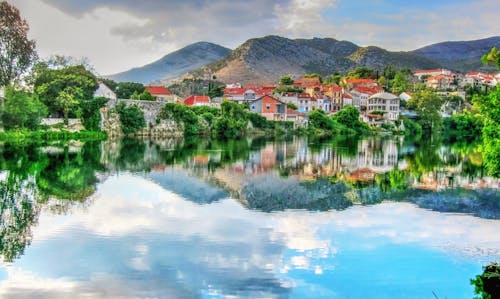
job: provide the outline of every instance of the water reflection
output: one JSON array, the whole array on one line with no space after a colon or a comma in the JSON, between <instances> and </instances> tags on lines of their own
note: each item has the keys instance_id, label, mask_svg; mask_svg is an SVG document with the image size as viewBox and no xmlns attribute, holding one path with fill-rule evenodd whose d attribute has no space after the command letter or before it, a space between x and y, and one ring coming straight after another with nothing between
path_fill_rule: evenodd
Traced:
<instances>
[{"instance_id":1,"label":"water reflection","mask_svg":"<svg viewBox=\"0 0 500 299\"><path fill-rule=\"evenodd\" d=\"M188 139L148 140L109 140L102 143L91 142L42 145L28 144L5 144L0 147L0 175L1 213L0 254L5 267L0 267L0 295L27 296L33 291L51 297L68 292L91 296L126 296L217 297L228 296L285 298L292 297L363 297L362 293L342 286L363 275L345 266L387 268L386 276L400 288L410 291L413 298L430 297L430 290L413 286L413 275L432 272L432 286L442 285L444 297L469 293L468 279L458 288L456 280L464 280L463 273L479 272L481 262L499 258L500 240L496 236L497 220L485 220L465 215L441 214L427 210L467 214L490 219L500 219L499 181L485 176L481 156L476 146L430 142L411 142L402 138L376 137L357 139L310 140L295 137L283 140L256 138L229 141ZM398 297L402 294L382 287L388 280L375 281L365 276L366 289L375 287L386 297ZM402 269L394 257L428 261L421 264L412 262ZM373 263L374 257L385 264Z\"/></svg>"}]
</instances>

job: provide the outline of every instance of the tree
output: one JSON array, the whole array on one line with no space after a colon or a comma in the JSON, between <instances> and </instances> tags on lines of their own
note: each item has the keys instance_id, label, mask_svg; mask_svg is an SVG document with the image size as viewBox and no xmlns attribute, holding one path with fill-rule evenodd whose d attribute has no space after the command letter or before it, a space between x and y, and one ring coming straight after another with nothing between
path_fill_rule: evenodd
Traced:
<instances>
[{"instance_id":1,"label":"tree","mask_svg":"<svg viewBox=\"0 0 500 299\"><path fill-rule=\"evenodd\" d=\"M500 69L500 50L497 50L496 47L493 47L490 51L490 52L482 56L481 61L485 64L491 64L496 65L496 67Z\"/></svg>"},{"instance_id":2,"label":"tree","mask_svg":"<svg viewBox=\"0 0 500 299\"><path fill-rule=\"evenodd\" d=\"M100 128L100 120L101 122L100 110L108 101L110 99L103 97L96 97L89 100L83 100L80 104L81 111L82 123L87 130L92 131L98 131Z\"/></svg>"},{"instance_id":3,"label":"tree","mask_svg":"<svg viewBox=\"0 0 500 299\"><path fill-rule=\"evenodd\" d=\"M135 133L142 128L146 127L146 123L143 111L139 107L135 105L127 106L123 103L119 103L115 108L119 115L120 119L121 127L124 134L130 134Z\"/></svg>"},{"instance_id":4,"label":"tree","mask_svg":"<svg viewBox=\"0 0 500 299\"><path fill-rule=\"evenodd\" d=\"M37 128L40 124L41 119L47 115L47 107L39 101L37 96L24 91L17 91L12 87L6 87L5 100L2 111L2 121L5 128L8 129L25 128L33 130Z\"/></svg>"},{"instance_id":5,"label":"tree","mask_svg":"<svg viewBox=\"0 0 500 299\"><path fill-rule=\"evenodd\" d=\"M222 85L215 85L209 82L209 88L208 95L210 98L214 98L221 97L224 95L224 91L225 87Z\"/></svg>"},{"instance_id":6,"label":"tree","mask_svg":"<svg viewBox=\"0 0 500 299\"><path fill-rule=\"evenodd\" d=\"M391 65L387 66L386 66L383 71L383 76L389 80L393 80L395 78L397 71L395 67Z\"/></svg>"},{"instance_id":7,"label":"tree","mask_svg":"<svg viewBox=\"0 0 500 299\"><path fill-rule=\"evenodd\" d=\"M139 96L139 100L146 101L155 101L156 99L155 97L150 94L147 90L144 90Z\"/></svg>"},{"instance_id":8,"label":"tree","mask_svg":"<svg viewBox=\"0 0 500 299\"><path fill-rule=\"evenodd\" d=\"M280 85L292 85L294 84L294 80L289 76L282 76L280 79Z\"/></svg>"},{"instance_id":9,"label":"tree","mask_svg":"<svg viewBox=\"0 0 500 299\"><path fill-rule=\"evenodd\" d=\"M441 120L440 110L443 103L441 98L430 90L425 90L421 91L417 91L408 102L408 107L416 110L418 117L418 122L422 127L423 130L429 133L436 130L440 127L442 119Z\"/></svg>"},{"instance_id":10,"label":"tree","mask_svg":"<svg viewBox=\"0 0 500 299\"><path fill-rule=\"evenodd\" d=\"M388 81L385 76L381 76L378 80L378 84L383 87L386 88L388 88Z\"/></svg>"},{"instance_id":11,"label":"tree","mask_svg":"<svg viewBox=\"0 0 500 299\"><path fill-rule=\"evenodd\" d=\"M409 82L409 78L408 80L407 76L400 72L397 72L392 83L392 92L398 95L402 93L403 92L408 90Z\"/></svg>"},{"instance_id":12,"label":"tree","mask_svg":"<svg viewBox=\"0 0 500 299\"><path fill-rule=\"evenodd\" d=\"M59 107L59 108L63 113L64 120L67 125L68 121L69 115L70 110L78 106L83 98L83 93L81 89L82 88L69 86L60 92L55 101Z\"/></svg>"},{"instance_id":13,"label":"tree","mask_svg":"<svg viewBox=\"0 0 500 299\"><path fill-rule=\"evenodd\" d=\"M145 89L144 85L140 83L132 82L119 82L116 88L116 92L117 98L122 99L131 99L131 96L136 92L137 94L141 94Z\"/></svg>"},{"instance_id":14,"label":"tree","mask_svg":"<svg viewBox=\"0 0 500 299\"><path fill-rule=\"evenodd\" d=\"M362 122L359 120L360 114L356 107L350 105L346 105L345 107L335 114L334 113L333 119L338 123L348 128L352 129L356 131L356 133L360 134L368 130L367 124Z\"/></svg>"},{"instance_id":15,"label":"tree","mask_svg":"<svg viewBox=\"0 0 500 299\"><path fill-rule=\"evenodd\" d=\"M58 69L51 69L47 63L41 62L34 67L34 74L32 75L34 82L34 91L38 94L40 99L48 108L51 115L56 116L61 116L65 114L64 107L68 108L66 117L77 117L77 111L72 109L78 107L79 101L92 99L94 93L98 86L96 77L82 65L69 66ZM78 101L77 103L72 103L74 100ZM69 107L65 105L70 104Z\"/></svg>"},{"instance_id":16,"label":"tree","mask_svg":"<svg viewBox=\"0 0 500 299\"><path fill-rule=\"evenodd\" d=\"M293 104L295 103L290 102L288 103L287 104L287 108L294 109L292 110L296 110L298 109L297 105Z\"/></svg>"},{"instance_id":17,"label":"tree","mask_svg":"<svg viewBox=\"0 0 500 299\"><path fill-rule=\"evenodd\" d=\"M22 19L18 9L4 1L0 2L0 86L6 86L29 68L37 58L35 50L35 41L27 38L29 27L26 21Z\"/></svg>"},{"instance_id":18,"label":"tree","mask_svg":"<svg viewBox=\"0 0 500 299\"><path fill-rule=\"evenodd\" d=\"M377 75L377 72L374 70L367 67L358 67L348 73L348 77L350 78L357 79L363 79L368 78L375 79Z\"/></svg>"}]
</instances>

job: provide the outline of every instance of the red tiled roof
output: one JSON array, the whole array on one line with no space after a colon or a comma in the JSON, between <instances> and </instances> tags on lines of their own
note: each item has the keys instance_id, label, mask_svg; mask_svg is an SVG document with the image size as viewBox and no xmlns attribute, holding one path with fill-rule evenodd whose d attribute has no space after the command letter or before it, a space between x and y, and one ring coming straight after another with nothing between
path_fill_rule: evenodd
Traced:
<instances>
[{"instance_id":1,"label":"red tiled roof","mask_svg":"<svg viewBox=\"0 0 500 299\"><path fill-rule=\"evenodd\" d=\"M210 99L208 96L192 95L191 95L184 100L184 104L190 106L192 106L198 103L210 103Z\"/></svg>"},{"instance_id":2,"label":"red tiled roof","mask_svg":"<svg viewBox=\"0 0 500 299\"><path fill-rule=\"evenodd\" d=\"M433 69L429 70L416 70L413 72L414 74L419 73L436 73L440 72L439 73L443 72L443 69Z\"/></svg>"},{"instance_id":3,"label":"red tiled roof","mask_svg":"<svg viewBox=\"0 0 500 299\"><path fill-rule=\"evenodd\" d=\"M292 108L288 108L287 107L286 112L289 115L293 115L304 116L304 114L296 110L290 109Z\"/></svg>"},{"instance_id":4,"label":"red tiled roof","mask_svg":"<svg viewBox=\"0 0 500 299\"><path fill-rule=\"evenodd\" d=\"M173 93L173 92L166 88L162 86L145 86L145 89L152 95L172 95Z\"/></svg>"},{"instance_id":5,"label":"red tiled roof","mask_svg":"<svg viewBox=\"0 0 500 299\"><path fill-rule=\"evenodd\" d=\"M384 91L382 87L378 86L367 87L365 86L359 86L355 88L354 87L354 91L361 93L372 95L380 92Z\"/></svg>"},{"instance_id":6,"label":"red tiled roof","mask_svg":"<svg viewBox=\"0 0 500 299\"><path fill-rule=\"evenodd\" d=\"M364 83L376 83L376 81L372 79L354 79L350 78L352 79L347 79L346 82L351 84L354 83L354 84L359 83L357 84Z\"/></svg>"}]
</instances>

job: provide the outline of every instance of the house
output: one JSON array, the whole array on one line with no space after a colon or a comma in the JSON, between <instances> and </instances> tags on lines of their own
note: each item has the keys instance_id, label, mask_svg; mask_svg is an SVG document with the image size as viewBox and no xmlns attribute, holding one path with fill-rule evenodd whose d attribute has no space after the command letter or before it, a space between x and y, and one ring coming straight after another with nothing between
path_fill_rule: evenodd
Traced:
<instances>
[{"instance_id":1,"label":"house","mask_svg":"<svg viewBox=\"0 0 500 299\"><path fill-rule=\"evenodd\" d=\"M262 96L267 95L271 95L276 87L272 85L250 85L243 87L226 87L224 91L224 96L227 100L234 101L240 104L249 103Z\"/></svg>"},{"instance_id":2,"label":"house","mask_svg":"<svg viewBox=\"0 0 500 299\"><path fill-rule=\"evenodd\" d=\"M481 84L485 85L496 86L497 83L500 82L500 78L496 78L499 76L497 75L478 72L469 72L464 75L463 85L469 84L473 85L477 85Z\"/></svg>"},{"instance_id":3,"label":"house","mask_svg":"<svg viewBox=\"0 0 500 299\"><path fill-rule=\"evenodd\" d=\"M454 79L453 75L441 74L443 75L432 76L427 78L426 82L426 86L430 88L437 89L449 89L453 83Z\"/></svg>"},{"instance_id":4,"label":"house","mask_svg":"<svg viewBox=\"0 0 500 299\"><path fill-rule=\"evenodd\" d=\"M250 111L260 114L265 117L269 120L286 120L286 103L283 102L269 95L265 95L251 102L250 103Z\"/></svg>"},{"instance_id":5,"label":"house","mask_svg":"<svg viewBox=\"0 0 500 299\"><path fill-rule=\"evenodd\" d=\"M323 89L323 93L324 95L329 97L331 101L331 111L339 111L343 106L342 96L343 92L343 88L342 88L338 86L328 86Z\"/></svg>"},{"instance_id":6,"label":"house","mask_svg":"<svg viewBox=\"0 0 500 299\"><path fill-rule=\"evenodd\" d=\"M184 104L188 106L211 106L211 101L209 97L208 96L198 95L192 95L184 99Z\"/></svg>"},{"instance_id":7,"label":"house","mask_svg":"<svg viewBox=\"0 0 500 299\"><path fill-rule=\"evenodd\" d=\"M377 113L374 113L375 111L383 113L383 117L385 120L394 121L399 118L399 113L400 99L395 95L390 93L384 92L380 92L369 97L367 104L366 115L377 115Z\"/></svg>"},{"instance_id":8,"label":"house","mask_svg":"<svg viewBox=\"0 0 500 299\"><path fill-rule=\"evenodd\" d=\"M413 75L419 79L420 80L421 80L427 77L430 77L442 75L452 75L452 73L450 70L444 69L433 69L429 70L417 70L413 72Z\"/></svg>"},{"instance_id":9,"label":"house","mask_svg":"<svg viewBox=\"0 0 500 299\"><path fill-rule=\"evenodd\" d=\"M332 109L332 102L330 98L328 96L324 95L324 96L317 98L317 108L324 111L326 113L330 113Z\"/></svg>"},{"instance_id":10,"label":"house","mask_svg":"<svg viewBox=\"0 0 500 299\"><path fill-rule=\"evenodd\" d=\"M361 111L366 111L366 107L368 98L373 95L384 91L383 88L377 85L371 86L366 86L360 85L351 90L350 93L353 98L353 103L352 105L359 109Z\"/></svg>"},{"instance_id":11,"label":"house","mask_svg":"<svg viewBox=\"0 0 500 299\"><path fill-rule=\"evenodd\" d=\"M300 112L299 111L288 108L286 108L286 116L285 120L294 122L294 126L297 127L303 126L305 123L305 114Z\"/></svg>"},{"instance_id":12,"label":"house","mask_svg":"<svg viewBox=\"0 0 500 299\"><path fill-rule=\"evenodd\" d=\"M373 79L346 79L345 84L350 88L348 89L353 89L360 86L367 87L373 87L378 86L378 83Z\"/></svg>"},{"instance_id":13,"label":"house","mask_svg":"<svg viewBox=\"0 0 500 299\"><path fill-rule=\"evenodd\" d=\"M106 85L101 81L98 82L98 87L95 91L94 93L94 97L103 97L116 101L117 99L117 97L115 93Z\"/></svg>"},{"instance_id":14,"label":"house","mask_svg":"<svg viewBox=\"0 0 500 299\"><path fill-rule=\"evenodd\" d=\"M410 100L412 96L412 93L408 91L404 92L402 92L399 96L399 97L401 101L405 101L406 102Z\"/></svg>"},{"instance_id":15,"label":"house","mask_svg":"<svg viewBox=\"0 0 500 299\"><path fill-rule=\"evenodd\" d=\"M346 105L350 105L353 106L353 96L350 94L346 92L343 92L342 95L342 108L346 106Z\"/></svg>"},{"instance_id":16,"label":"house","mask_svg":"<svg viewBox=\"0 0 500 299\"><path fill-rule=\"evenodd\" d=\"M145 89L160 102L173 103L179 102L178 101L178 99L176 95L171 91L163 86L145 86Z\"/></svg>"}]
</instances>

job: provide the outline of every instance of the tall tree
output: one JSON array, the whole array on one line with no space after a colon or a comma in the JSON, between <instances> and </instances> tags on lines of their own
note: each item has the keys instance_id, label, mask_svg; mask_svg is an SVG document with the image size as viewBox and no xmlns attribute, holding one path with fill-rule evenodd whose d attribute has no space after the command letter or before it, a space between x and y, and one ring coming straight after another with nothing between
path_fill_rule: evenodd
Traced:
<instances>
[{"instance_id":1,"label":"tall tree","mask_svg":"<svg viewBox=\"0 0 500 299\"><path fill-rule=\"evenodd\" d=\"M425 130L429 133L438 129L441 125L441 117L440 112L443 102L441 98L433 92L429 90L424 90L422 91L417 91L408 102L408 107L415 109L417 113L418 117L418 122L422 127Z\"/></svg>"},{"instance_id":2,"label":"tall tree","mask_svg":"<svg viewBox=\"0 0 500 299\"><path fill-rule=\"evenodd\" d=\"M21 17L18 9L4 1L0 2L0 86L6 86L29 68L37 58L35 50L35 41L27 38L29 27L26 21Z\"/></svg>"},{"instance_id":3,"label":"tall tree","mask_svg":"<svg viewBox=\"0 0 500 299\"><path fill-rule=\"evenodd\" d=\"M500 70L500 50L497 50L496 47L493 47L490 51L490 52L482 56L481 61L485 64L492 64L496 65Z\"/></svg>"},{"instance_id":4,"label":"tall tree","mask_svg":"<svg viewBox=\"0 0 500 299\"><path fill-rule=\"evenodd\" d=\"M405 75L401 72L397 72L392 83L392 89L391 87L392 92L398 95L405 91L407 91L409 86L409 80L406 75Z\"/></svg>"}]
</instances>

